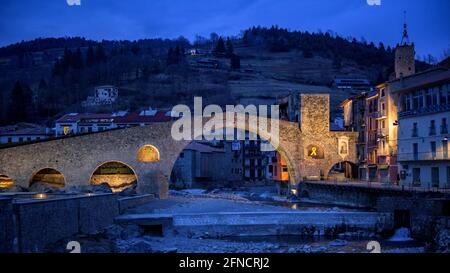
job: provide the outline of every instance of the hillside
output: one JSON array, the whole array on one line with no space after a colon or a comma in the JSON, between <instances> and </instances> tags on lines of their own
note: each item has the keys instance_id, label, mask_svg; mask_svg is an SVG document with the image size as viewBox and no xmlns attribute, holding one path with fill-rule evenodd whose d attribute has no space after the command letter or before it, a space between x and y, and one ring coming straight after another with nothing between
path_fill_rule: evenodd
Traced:
<instances>
[{"instance_id":1,"label":"hillside","mask_svg":"<svg viewBox=\"0 0 450 273\"><path fill-rule=\"evenodd\" d=\"M382 45L346 39L329 33L292 32L275 27L269 29L256 27L244 31L241 38L233 38L226 42L217 36L199 39L192 44L182 37L174 40L150 39L135 41L92 41L81 38L61 38L37 39L0 48L0 124L24 121L51 121L63 113L74 111L87 111L81 108L81 102L91 95L96 85L113 84L119 87L119 103L111 108L87 109L93 111L128 109L132 110L145 107L169 108L178 103L192 104L194 96L202 96L205 103L215 103L220 105L241 103L270 104L278 97L295 90L312 93L331 93L333 113L338 111L339 102L353 94L333 89L331 83L335 77L350 77L367 78L374 84L387 79L393 68L393 50ZM231 59L238 60L239 67L231 67ZM190 54L188 49L195 49L202 54ZM426 64L418 62L419 69L427 68ZM216 67L209 67L211 59ZM24 111L19 116L16 111Z\"/></svg>"}]
</instances>

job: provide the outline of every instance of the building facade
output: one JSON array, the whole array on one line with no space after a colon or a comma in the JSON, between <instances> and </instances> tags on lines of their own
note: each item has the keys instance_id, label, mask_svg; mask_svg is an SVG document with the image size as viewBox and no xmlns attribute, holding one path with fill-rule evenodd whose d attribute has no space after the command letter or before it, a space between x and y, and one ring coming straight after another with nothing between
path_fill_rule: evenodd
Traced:
<instances>
[{"instance_id":1,"label":"building facade","mask_svg":"<svg viewBox=\"0 0 450 273\"><path fill-rule=\"evenodd\" d=\"M19 123L19 124L1 127L0 128L0 144L17 143L27 142L40 140L49 138L52 136L52 132L50 128L47 128L36 124L26 123Z\"/></svg>"},{"instance_id":2,"label":"building facade","mask_svg":"<svg viewBox=\"0 0 450 273\"><path fill-rule=\"evenodd\" d=\"M450 163L448 141L449 136L450 106L450 70L437 68L410 76L391 83L391 88L398 101L398 123L399 127L398 146L398 159L401 165L400 172L401 184L405 186L428 188L450 188Z\"/></svg>"}]
</instances>

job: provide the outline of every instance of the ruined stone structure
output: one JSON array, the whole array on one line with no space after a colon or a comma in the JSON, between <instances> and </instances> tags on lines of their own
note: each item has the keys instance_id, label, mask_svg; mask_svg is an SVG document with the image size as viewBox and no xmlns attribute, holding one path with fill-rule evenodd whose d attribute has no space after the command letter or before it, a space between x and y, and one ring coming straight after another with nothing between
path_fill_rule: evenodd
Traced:
<instances>
[{"instance_id":1,"label":"ruined stone structure","mask_svg":"<svg viewBox=\"0 0 450 273\"><path fill-rule=\"evenodd\" d=\"M167 195L168 183L174 163L184 148L188 145L190 141L176 141L172 139L171 134L172 122L154 124L143 127L129 128L64 138L8 148L0 149L0 174L9 177L19 186L28 187L35 174L44 169L50 168L59 172L63 175L65 188L76 185L89 185L96 170L105 163L112 162L122 163L130 168L136 176L138 192L153 193L163 199ZM343 161L356 162L356 154L355 143L357 136L357 132L334 132L329 130L329 95L304 95L300 96L301 104L300 129L298 124L286 121L280 121L279 130L279 145L278 150L286 161L289 171L291 188L301 181L311 177L324 177L335 164ZM247 128L236 122L223 127L233 127L254 132L258 132L257 124L247 124ZM142 156L142 147L154 147L148 151L157 153L156 155ZM259 133L262 138L268 139L272 137L270 131L266 133ZM155 160L141 160L150 158Z\"/></svg>"}]
</instances>

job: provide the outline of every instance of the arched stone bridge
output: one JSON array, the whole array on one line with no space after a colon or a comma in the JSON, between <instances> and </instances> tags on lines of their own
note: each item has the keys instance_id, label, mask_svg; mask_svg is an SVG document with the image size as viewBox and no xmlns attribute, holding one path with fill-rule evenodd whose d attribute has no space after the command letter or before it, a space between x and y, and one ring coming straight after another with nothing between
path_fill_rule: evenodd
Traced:
<instances>
[{"instance_id":1,"label":"arched stone bridge","mask_svg":"<svg viewBox=\"0 0 450 273\"><path fill-rule=\"evenodd\" d=\"M133 170L137 178L138 191L142 192L153 193L162 198L167 195L169 181L173 166L180 153L191 141L176 141L172 139L171 134L172 122L154 124L143 127L136 127L65 138L8 148L0 149L0 175L8 176L18 185L24 187L29 186L33 176L41 170L50 168L59 171L64 177L65 187L89 184L95 170L106 162L119 162L127 165ZM292 186L309 176L319 176L327 173L335 164L343 161L356 162L356 150L355 146L356 132L334 132L329 130L329 111L325 105L329 105L329 97L322 95L302 95L301 124L284 121L280 121L279 130L279 143L278 150L287 161ZM143 162L142 157L139 153L143 147L149 146L157 148L159 160L155 162ZM257 124L247 124L248 128L243 128L238 124L234 122L233 127L258 133ZM342 138L348 140L345 156L339 154L339 142ZM269 139L272 135L260 133L261 138ZM311 156L313 146L316 155Z\"/></svg>"}]
</instances>

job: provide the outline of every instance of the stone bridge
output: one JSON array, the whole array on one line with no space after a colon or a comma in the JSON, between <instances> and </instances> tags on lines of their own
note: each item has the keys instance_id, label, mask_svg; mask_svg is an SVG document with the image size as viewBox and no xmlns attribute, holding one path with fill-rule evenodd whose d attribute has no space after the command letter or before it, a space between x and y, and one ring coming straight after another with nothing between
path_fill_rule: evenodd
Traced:
<instances>
[{"instance_id":1,"label":"stone bridge","mask_svg":"<svg viewBox=\"0 0 450 273\"><path fill-rule=\"evenodd\" d=\"M49 169L59 172L64 177L63 185L66 187L90 184L95 171L104 164L110 162L117 162L126 165L134 172L137 182L139 192L153 193L162 198L166 197L169 181L174 164L180 153L191 142L186 140L176 141L170 136L173 122L151 124L147 126L115 130L92 134L75 136L13 147L0 149L0 174L11 179L14 183L25 188L30 186L34 176L42 170ZM356 162L356 152L355 141L357 136L355 132L329 131L329 95L301 95L301 120L298 124L286 121L279 121L279 145L277 149L286 160L290 175L290 187L294 186L306 177L326 175L335 164L343 161ZM224 124L224 127L232 127L258 133L264 139L274 139L270 132L260 133L256 123L247 123L247 127L237 122L230 124ZM270 120L265 121L270 124Z\"/></svg>"}]
</instances>

